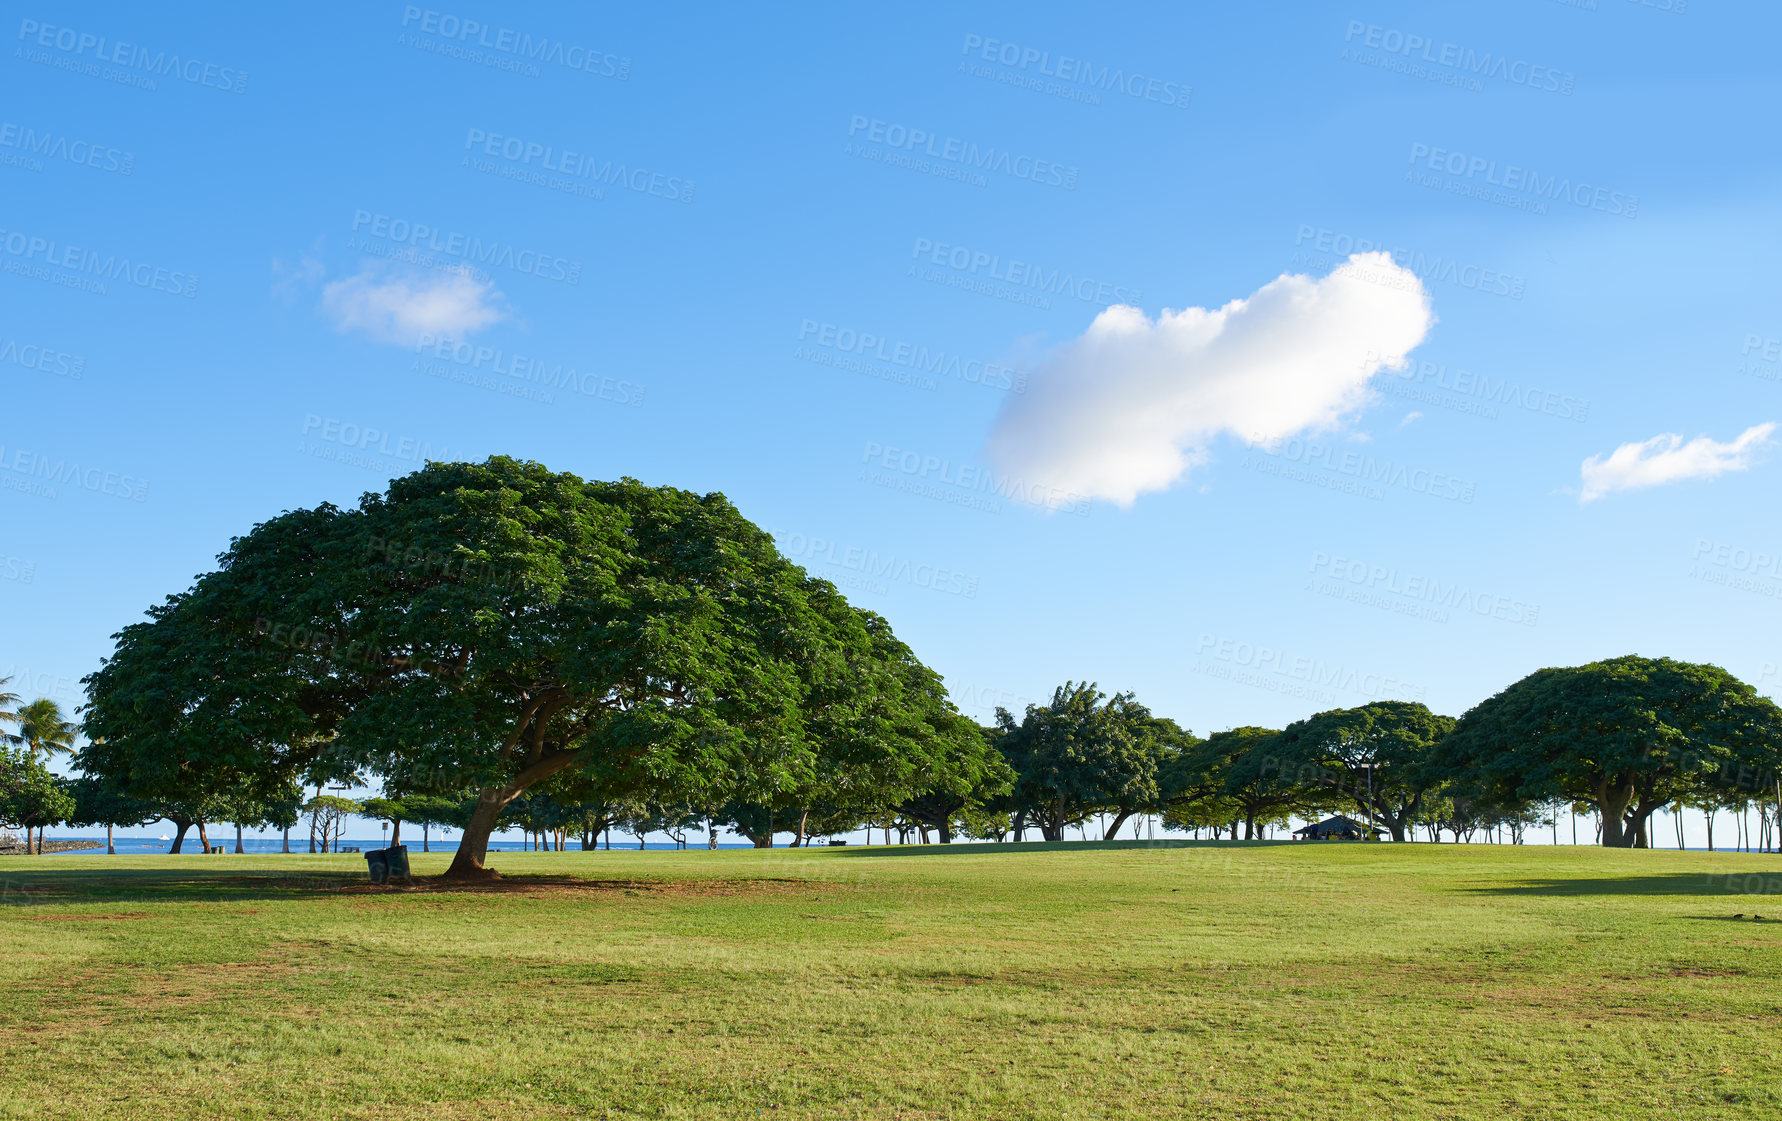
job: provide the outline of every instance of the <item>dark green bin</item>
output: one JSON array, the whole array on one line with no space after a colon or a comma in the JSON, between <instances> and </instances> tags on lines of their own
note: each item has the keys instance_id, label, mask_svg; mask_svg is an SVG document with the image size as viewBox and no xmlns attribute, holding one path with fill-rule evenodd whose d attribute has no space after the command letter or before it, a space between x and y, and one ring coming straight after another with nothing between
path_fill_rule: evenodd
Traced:
<instances>
[{"instance_id":1,"label":"dark green bin","mask_svg":"<svg viewBox=\"0 0 1782 1121\"><path fill-rule=\"evenodd\" d=\"M408 878L410 874L407 846L397 845L386 848L368 851L364 854L367 862L370 882L374 884L382 884L393 878Z\"/></svg>"}]
</instances>

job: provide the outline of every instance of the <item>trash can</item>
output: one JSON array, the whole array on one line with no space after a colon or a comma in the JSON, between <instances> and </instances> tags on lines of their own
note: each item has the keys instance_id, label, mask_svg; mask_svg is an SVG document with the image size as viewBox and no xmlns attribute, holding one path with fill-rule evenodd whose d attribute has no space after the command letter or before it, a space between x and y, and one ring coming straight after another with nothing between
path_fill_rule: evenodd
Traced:
<instances>
[{"instance_id":1,"label":"trash can","mask_svg":"<svg viewBox=\"0 0 1782 1121\"><path fill-rule=\"evenodd\" d=\"M408 855L408 848L404 845L394 845L383 850L386 860L388 878L408 878L410 874Z\"/></svg>"},{"instance_id":2,"label":"trash can","mask_svg":"<svg viewBox=\"0 0 1782 1121\"><path fill-rule=\"evenodd\" d=\"M385 850L371 850L364 853L368 866L369 881L373 884L382 884L387 882L390 873L389 869L388 856Z\"/></svg>"}]
</instances>

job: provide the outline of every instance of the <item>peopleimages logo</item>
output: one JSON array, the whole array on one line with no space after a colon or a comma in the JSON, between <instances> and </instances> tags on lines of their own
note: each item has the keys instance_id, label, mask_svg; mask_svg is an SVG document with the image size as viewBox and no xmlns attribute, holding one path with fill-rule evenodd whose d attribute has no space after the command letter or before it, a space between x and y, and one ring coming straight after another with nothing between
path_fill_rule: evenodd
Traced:
<instances>
[{"instance_id":1,"label":"peopleimages logo","mask_svg":"<svg viewBox=\"0 0 1782 1121\"><path fill-rule=\"evenodd\" d=\"M444 230L429 224L355 208L351 228L354 234L399 244L418 251L428 251L454 257L482 268L507 268L520 273L571 284L579 283L584 268L581 262L550 253L493 240L489 241L457 231Z\"/></svg>"},{"instance_id":2,"label":"peopleimages logo","mask_svg":"<svg viewBox=\"0 0 1782 1121\"><path fill-rule=\"evenodd\" d=\"M1580 423L1588 418L1589 400L1533 386L1528 386L1509 378L1495 378L1459 368L1450 370L1446 363L1427 360L1413 360L1399 368L1385 367L1379 376L1388 380L1376 383L1384 392L1425 403L1450 407L1495 419L1498 405ZM1419 393L1410 386L1395 386L1393 382L1411 382L1417 389L1444 390L1463 398L1476 399L1479 405L1475 408L1470 401L1452 402L1433 392ZM1382 357L1371 351L1366 360L1369 369L1382 366Z\"/></svg>"},{"instance_id":3,"label":"peopleimages logo","mask_svg":"<svg viewBox=\"0 0 1782 1121\"><path fill-rule=\"evenodd\" d=\"M1570 95L1576 78L1573 73L1490 52L1482 52L1450 42L1438 42L1430 37L1352 19L1347 22L1344 43L1376 51L1400 64L1380 68L1399 69L1409 59L1441 70L1433 73L1411 70L1414 76L1448 79L1470 79L1478 89L1478 78L1493 78L1534 90ZM1352 60L1365 65L1380 65L1380 59L1356 53ZM1342 58L1350 58L1349 48L1345 48Z\"/></svg>"},{"instance_id":4,"label":"peopleimages logo","mask_svg":"<svg viewBox=\"0 0 1782 1121\"><path fill-rule=\"evenodd\" d=\"M28 46L53 50L64 56L61 60L32 50L22 55L29 61L49 64L68 69L82 69L78 62L108 63L125 69L118 77L123 83L151 89L156 89L154 81L146 76L173 77L191 84L238 94L245 93L248 77L245 71L140 46L69 28L23 18L17 38ZM106 78L117 71L97 74Z\"/></svg>"},{"instance_id":5,"label":"peopleimages logo","mask_svg":"<svg viewBox=\"0 0 1782 1121\"><path fill-rule=\"evenodd\" d=\"M405 5L400 26L451 41L461 48L473 43L476 48L532 63L545 63L623 81L628 79L631 60L611 53L502 27L498 28L452 14ZM462 50L463 56L471 61L495 65L473 50Z\"/></svg>"},{"instance_id":6,"label":"peopleimages logo","mask_svg":"<svg viewBox=\"0 0 1782 1121\"><path fill-rule=\"evenodd\" d=\"M830 323L803 318L797 337L801 344L832 350L906 370L917 376L949 378L994 389L1021 392L1027 387L1025 375L1006 366L900 341ZM933 389L933 383L929 382L922 387Z\"/></svg>"},{"instance_id":7,"label":"peopleimages logo","mask_svg":"<svg viewBox=\"0 0 1782 1121\"><path fill-rule=\"evenodd\" d=\"M562 176L567 185L595 184L620 187L672 201L693 202L695 185L691 180L607 160L602 162L592 155L514 136L472 127L468 129L464 149L468 152L499 159L509 166L499 172L503 177L548 187L558 186L548 173ZM492 170L466 156L466 164L480 171Z\"/></svg>"},{"instance_id":8,"label":"peopleimages logo","mask_svg":"<svg viewBox=\"0 0 1782 1121\"><path fill-rule=\"evenodd\" d=\"M418 355L452 363L466 376L449 379L476 382L477 375L494 375L503 381L496 383L535 390L572 390L584 396L636 407L644 403L645 387L637 383L587 371L577 371L574 367L485 345L479 345L423 333L415 348ZM534 396L534 393L515 393L520 396ZM548 404L552 399L547 393L543 398Z\"/></svg>"},{"instance_id":9,"label":"peopleimages logo","mask_svg":"<svg viewBox=\"0 0 1782 1121\"><path fill-rule=\"evenodd\" d=\"M866 444L861 462L903 476L902 484L893 476L872 477L866 481L997 513L996 499L1004 499L1055 512L1088 516L1093 508L1090 497L1047 484L1034 483L976 465L955 463L946 458L872 441Z\"/></svg>"},{"instance_id":10,"label":"peopleimages logo","mask_svg":"<svg viewBox=\"0 0 1782 1121\"><path fill-rule=\"evenodd\" d=\"M1099 93L1120 93L1136 100L1148 101L1185 110L1188 106L1191 86L1110 66L1097 67L1087 61L1062 54L1055 58L1049 51L974 34L966 34L961 53L987 63L1014 68L1019 74L980 73L962 62L964 71L978 77L993 77L1004 82L1099 105ZM1037 81L1032 75L1055 80L1056 84Z\"/></svg>"},{"instance_id":11,"label":"peopleimages logo","mask_svg":"<svg viewBox=\"0 0 1782 1121\"><path fill-rule=\"evenodd\" d=\"M22 262L37 263L79 275L124 281L138 287L191 298L196 294L199 279L185 272L132 261L127 257L108 255L39 236L0 229L0 251Z\"/></svg>"},{"instance_id":12,"label":"peopleimages logo","mask_svg":"<svg viewBox=\"0 0 1782 1121\"><path fill-rule=\"evenodd\" d=\"M0 476L0 487L53 499L58 496L55 486L74 487L109 496L139 502L146 501L148 483L144 480L100 467L83 467L79 462L62 458L56 459L25 449L8 449L7 445L0 443L0 471L8 473Z\"/></svg>"},{"instance_id":13,"label":"peopleimages logo","mask_svg":"<svg viewBox=\"0 0 1782 1121\"><path fill-rule=\"evenodd\" d=\"M1066 296L1102 306L1117 304L1140 305L1143 294L1138 290L1087 277L1080 277L1061 269L1048 270L1039 265L1012 258L1005 260L998 254L919 237L914 242L912 257L915 261L943 267L961 275L1005 283L1015 290Z\"/></svg>"},{"instance_id":14,"label":"peopleimages logo","mask_svg":"<svg viewBox=\"0 0 1782 1121\"><path fill-rule=\"evenodd\" d=\"M850 117L848 138L906 152L919 153L931 159L982 172L997 173L1041 185L1074 191L1079 168L1025 155L1017 155L994 146L984 146L955 137L942 137L922 129L856 114Z\"/></svg>"},{"instance_id":15,"label":"peopleimages logo","mask_svg":"<svg viewBox=\"0 0 1782 1121\"><path fill-rule=\"evenodd\" d=\"M1297 463L1351 479L1359 483L1401 488L1431 497L1472 504L1476 485L1471 481L1428 469L1376 458L1371 455L1328 445L1318 440L1299 437L1266 437L1252 436L1250 443L1261 454L1291 463Z\"/></svg>"},{"instance_id":16,"label":"peopleimages logo","mask_svg":"<svg viewBox=\"0 0 1782 1121\"><path fill-rule=\"evenodd\" d=\"M1427 694L1426 686L1402 681L1382 674L1329 664L1318 659L1292 655L1282 650L1202 632L1195 653L1200 656L1210 655L1222 662L1320 689L1342 689L1374 698L1419 701Z\"/></svg>"},{"instance_id":17,"label":"peopleimages logo","mask_svg":"<svg viewBox=\"0 0 1782 1121\"><path fill-rule=\"evenodd\" d=\"M882 555L874 550L798 533L771 532L782 553L790 559L803 562L819 562L857 574L870 580L889 581L908 584L922 589L969 598L976 598L980 578L947 567L915 561L894 555ZM887 591L883 586L872 590Z\"/></svg>"},{"instance_id":18,"label":"peopleimages logo","mask_svg":"<svg viewBox=\"0 0 1782 1121\"><path fill-rule=\"evenodd\" d=\"M1488 294L1521 299L1527 286L1525 278L1440 256L1428 255L1417 249L1389 246L1382 242L1308 224L1300 224L1295 240L1295 247L1302 250L1309 248L1328 257L1322 259L1324 264L1334 266L1356 253L1388 252L1399 269L1408 269L1423 283L1446 283ZM1296 260L1297 265L1309 266L1312 262Z\"/></svg>"},{"instance_id":19,"label":"peopleimages logo","mask_svg":"<svg viewBox=\"0 0 1782 1121\"><path fill-rule=\"evenodd\" d=\"M1540 607L1509 596L1476 590L1459 582L1403 571L1398 568L1320 551L1313 553L1310 572L1371 595L1390 596L1414 603L1531 627L1538 624Z\"/></svg>"},{"instance_id":20,"label":"peopleimages logo","mask_svg":"<svg viewBox=\"0 0 1782 1121\"><path fill-rule=\"evenodd\" d=\"M1500 168L1497 161L1419 142L1412 144L1408 163L1450 177L1449 188L1458 187L1463 180L1466 187L1492 187L1533 196L1548 201L1569 203L1577 207L1629 218L1637 217L1639 196L1555 175L1544 176L1538 171L1507 162ZM1491 197L1482 191L1480 197Z\"/></svg>"},{"instance_id":21,"label":"peopleimages logo","mask_svg":"<svg viewBox=\"0 0 1782 1121\"><path fill-rule=\"evenodd\" d=\"M40 132L33 128L8 121L0 123L0 146L22 153L20 159L34 165L31 170L42 171L42 165L36 157L58 160L111 173L129 175L134 169L134 154L106 145L49 132Z\"/></svg>"}]
</instances>

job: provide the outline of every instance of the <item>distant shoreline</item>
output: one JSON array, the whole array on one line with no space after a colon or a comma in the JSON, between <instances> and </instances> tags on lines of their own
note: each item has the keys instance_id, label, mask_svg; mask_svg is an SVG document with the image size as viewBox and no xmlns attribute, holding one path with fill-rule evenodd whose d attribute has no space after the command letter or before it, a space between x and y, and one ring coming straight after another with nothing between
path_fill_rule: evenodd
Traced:
<instances>
[{"instance_id":1,"label":"distant shoreline","mask_svg":"<svg viewBox=\"0 0 1782 1121\"><path fill-rule=\"evenodd\" d=\"M103 841L93 840L63 840L49 839L44 842L43 856L63 852L83 851L95 849L103 850L106 846ZM6 845L0 845L0 855L35 855L35 849L28 851L22 842Z\"/></svg>"}]
</instances>

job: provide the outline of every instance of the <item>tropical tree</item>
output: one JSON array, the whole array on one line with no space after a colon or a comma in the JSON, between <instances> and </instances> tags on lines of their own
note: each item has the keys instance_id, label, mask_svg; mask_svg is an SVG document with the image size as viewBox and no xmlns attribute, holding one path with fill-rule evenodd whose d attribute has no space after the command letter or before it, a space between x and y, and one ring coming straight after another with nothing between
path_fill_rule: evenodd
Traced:
<instances>
[{"instance_id":1,"label":"tropical tree","mask_svg":"<svg viewBox=\"0 0 1782 1121\"><path fill-rule=\"evenodd\" d=\"M459 826L469 817L463 806L463 799L455 799L433 795L409 795L401 800L408 821L423 827L423 852L430 852L430 828L437 826Z\"/></svg>"},{"instance_id":2,"label":"tropical tree","mask_svg":"<svg viewBox=\"0 0 1782 1121\"><path fill-rule=\"evenodd\" d=\"M981 727L961 716L951 741L952 750L939 757L918 782L919 790L896 806L898 814L936 830L941 844L952 843L955 832L967 818L976 818L980 813L1013 790L1016 774L995 746L996 730ZM1006 832L1008 813L992 814L1000 819Z\"/></svg>"},{"instance_id":3,"label":"tropical tree","mask_svg":"<svg viewBox=\"0 0 1782 1121\"><path fill-rule=\"evenodd\" d=\"M1293 813L1304 815L1330 804L1330 791L1299 781L1296 765L1286 765L1278 742L1281 731L1253 726L1244 726L1214 733L1180 753L1165 766L1162 781L1165 800L1175 806L1198 805L1211 809L1210 821L1242 821L1244 840L1254 839L1258 825L1282 823Z\"/></svg>"},{"instance_id":4,"label":"tropical tree","mask_svg":"<svg viewBox=\"0 0 1782 1121\"><path fill-rule=\"evenodd\" d=\"M337 850L341 836L341 829L346 819L359 814L363 808L359 802L335 795L323 794L312 797L303 805L302 812L310 817L312 834L319 834L322 853L330 852L330 837Z\"/></svg>"},{"instance_id":5,"label":"tropical tree","mask_svg":"<svg viewBox=\"0 0 1782 1121\"><path fill-rule=\"evenodd\" d=\"M10 719L18 730L12 742L24 744L34 756L41 753L46 763L54 754L68 754L72 752L78 726L66 720L58 703L51 698L39 698L16 708L16 712L5 714L4 718Z\"/></svg>"},{"instance_id":6,"label":"tropical tree","mask_svg":"<svg viewBox=\"0 0 1782 1121\"><path fill-rule=\"evenodd\" d=\"M1435 714L1419 702L1381 701L1354 708L1328 711L1288 725L1276 740L1281 766L1297 784L1322 786L1352 802L1367 818L1387 829L1395 842L1405 842L1410 825L1420 816L1425 796L1436 784L1431 772L1432 749L1455 727L1453 718Z\"/></svg>"},{"instance_id":7,"label":"tropical tree","mask_svg":"<svg viewBox=\"0 0 1782 1121\"><path fill-rule=\"evenodd\" d=\"M1028 820L1039 826L1045 841L1062 841L1066 826L1081 822L1097 809L1112 808L1117 814L1109 833L1116 831L1130 815L1159 802L1157 775L1162 743L1148 710L1130 693L1102 694L1094 683L1069 681L1055 690L1050 706L1028 706L1019 724L1006 709L998 708L996 745L1015 774L1014 797L1018 808L1014 832L1019 835Z\"/></svg>"},{"instance_id":8,"label":"tropical tree","mask_svg":"<svg viewBox=\"0 0 1782 1121\"><path fill-rule=\"evenodd\" d=\"M0 746L0 824L22 827L25 831L27 853L31 853L31 833L37 831L36 853L42 855L44 841L43 832L47 825L67 821L76 811L75 799L66 780L49 772L29 750L21 751L11 747Z\"/></svg>"},{"instance_id":9,"label":"tropical tree","mask_svg":"<svg viewBox=\"0 0 1782 1121\"><path fill-rule=\"evenodd\" d=\"M379 796L362 801L360 811L361 815L376 821L391 823L391 832L388 842L390 846L400 845L400 824L408 814L406 804L403 800L386 796Z\"/></svg>"},{"instance_id":10,"label":"tropical tree","mask_svg":"<svg viewBox=\"0 0 1782 1121\"><path fill-rule=\"evenodd\" d=\"M1774 785L1782 742L1782 709L1719 666L1629 655L1574 667L1541 669L1466 712L1441 749L1444 769L1501 805L1563 798L1592 805L1599 812L1603 847L1649 847L1648 820L1658 810L1676 801L1697 804L1718 792L1768 790Z\"/></svg>"},{"instance_id":11,"label":"tropical tree","mask_svg":"<svg viewBox=\"0 0 1782 1121\"><path fill-rule=\"evenodd\" d=\"M927 733L920 665L878 616L852 609L833 587L792 564L721 495L584 480L509 458L478 463L433 463L346 511L330 505L280 515L233 542L217 569L119 634L117 652L89 679L88 731L106 741L106 773L122 772L136 782L189 773L205 788L221 780L274 785L326 758L407 784L411 773L434 775L435 786L479 791L449 876L482 878L488 838L506 804L548 777L604 759L614 770L644 772L695 805L711 805L730 795L776 796L795 790L834 757L896 779Z\"/></svg>"},{"instance_id":12,"label":"tropical tree","mask_svg":"<svg viewBox=\"0 0 1782 1121\"><path fill-rule=\"evenodd\" d=\"M11 724L16 726L20 716L16 710L22 699L20 695L7 689L12 679L10 676L0 677L0 726ZM0 745L19 745L23 742L16 734L0 731Z\"/></svg>"}]
</instances>

